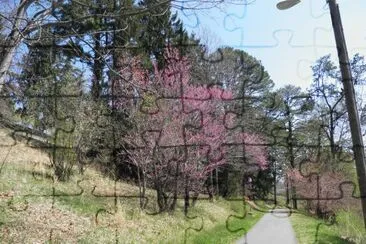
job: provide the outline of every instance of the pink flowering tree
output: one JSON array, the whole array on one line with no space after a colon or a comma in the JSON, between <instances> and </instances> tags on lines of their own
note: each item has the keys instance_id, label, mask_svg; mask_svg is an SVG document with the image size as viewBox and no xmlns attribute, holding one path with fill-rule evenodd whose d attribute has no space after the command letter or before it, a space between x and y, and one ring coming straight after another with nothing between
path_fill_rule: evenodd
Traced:
<instances>
[{"instance_id":1,"label":"pink flowering tree","mask_svg":"<svg viewBox=\"0 0 366 244\"><path fill-rule=\"evenodd\" d=\"M306 202L306 208L310 213L315 214L319 217L332 217L326 214L337 212L336 211L347 206L356 205L358 204L357 199L353 198L355 188L355 185L349 181L343 172L334 170L332 171L319 167L320 164L315 162L306 162L302 167L302 172L298 169L292 169L287 171L287 178L290 184L296 187L296 197L298 200L302 200Z\"/></svg>"},{"instance_id":2,"label":"pink flowering tree","mask_svg":"<svg viewBox=\"0 0 366 244\"><path fill-rule=\"evenodd\" d=\"M184 196L186 212L189 205L190 192L200 193L209 174L214 170L228 163L227 157L229 144L236 143L245 147L246 154L261 168L265 168L267 163L267 153L265 148L257 145L263 142L262 138L255 134L239 132L228 129L228 125L235 124L235 118L227 115L225 108L226 104L233 103L233 96L231 91L214 85L190 85L190 66L186 57L182 57L177 49L167 47L164 54L166 65L161 70L154 64L154 70L152 74L142 68L138 57L133 57L126 59L119 78L114 83L112 87L114 97L113 106L119 110L128 110L128 117L133 121L134 127L124 139L129 146L126 150L132 163L138 167L142 180L140 184L141 193L143 196L146 183L156 189L159 211L174 210L179 196Z\"/></svg>"}]
</instances>

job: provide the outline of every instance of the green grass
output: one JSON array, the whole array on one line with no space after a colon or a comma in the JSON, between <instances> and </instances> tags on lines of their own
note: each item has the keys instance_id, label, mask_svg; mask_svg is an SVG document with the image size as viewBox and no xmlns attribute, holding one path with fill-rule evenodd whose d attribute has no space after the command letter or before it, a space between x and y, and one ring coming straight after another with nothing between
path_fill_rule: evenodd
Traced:
<instances>
[{"instance_id":1,"label":"green grass","mask_svg":"<svg viewBox=\"0 0 366 244\"><path fill-rule=\"evenodd\" d=\"M225 222L217 225L215 227L208 230L204 230L204 229L197 234L188 239L192 243L229 243L244 236L245 232L246 234L250 228L256 224L259 219L263 216L263 213L257 211L249 212L249 214L244 215L244 211L240 211L242 212L237 215L233 215L228 217Z\"/></svg>"},{"instance_id":2,"label":"green grass","mask_svg":"<svg viewBox=\"0 0 366 244\"><path fill-rule=\"evenodd\" d=\"M363 222L361 210L351 209L346 209L348 210L344 210L337 212L337 231L348 240L355 242L353 243L358 243L362 244L366 243L366 234L365 227Z\"/></svg>"},{"instance_id":3,"label":"green grass","mask_svg":"<svg viewBox=\"0 0 366 244\"><path fill-rule=\"evenodd\" d=\"M336 224L330 225L321 220L308 216L304 215L300 213L297 213L292 215L290 219L298 240L299 244L312 244L310 243L325 244L327 243L332 244L341 244L354 243L341 238L341 237L337 227Z\"/></svg>"}]
</instances>

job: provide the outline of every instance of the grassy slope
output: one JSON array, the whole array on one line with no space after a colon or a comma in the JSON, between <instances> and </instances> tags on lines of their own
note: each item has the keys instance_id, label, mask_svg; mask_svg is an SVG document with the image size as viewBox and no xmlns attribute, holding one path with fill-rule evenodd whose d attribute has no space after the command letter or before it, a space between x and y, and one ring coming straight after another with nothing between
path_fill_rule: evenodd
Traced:
<instances>
[{"instance_id":1,"label":"grassy slope","mask_svg":"<svg viewBox=\"0 0 366 244\"><path fill-rule=\"evenodd\" d=\"M350 209L339 211L337 214L337 232L349 240L351 240L356 243L362 243L362 244L366 243L366 232L362 216L362 212L359 208L358 210L349 208Z\"/></svg>"},{"instance_id":2,"label":"grassy slope","mask_svg":"<svg viewBox=\"0 0 366 244\"><path fill-rule=\"evenodd\" d=\"M334 226L326 224L325 222L308 216L298 213L291 215L291 222L293 227L296 234L297 239L300 244L321 243L343 244L348 242L340 238Z\"/></svg>"},{"instance_id":3,"label":"grassy slope","mask_svg":"<svg viewBox=\"0 0 366 244\"><path fill-rule=\"evenodd\" d=\"M342 244L353 243L362 244L366 243L366 232L365 232L362 220L360 216L356 216L352 211L342 211L337 214L337 222L333 224L327 223L322 220L318 219L298 213L291 215L291 222L296 234L296 236L300 244L315 243L323 243Z\"/></svg>"},{"instance_id":4,"label":"grassy slope","mask_svg":"<svg viewBox=\"0 0 366 244\"><path fill-rule=\"evenodd\" d=\"M48 159L46 155L21 143L15 143L4 131L0 130L0 187L0 242L10 243L29 242L76 243L115 243L116 239L121 243L181 243L185 241L189 243L227 243L240 237L253 225L258 221L262 214L255 211L241 219L234 216L243 216L245 208L242 202L218 200L213 203L206 200L200 200L190 212L188 218L182 214L182 200L178 204L178 210L173 214L164 214L154 215L156 207L154 203L155 194L150 189L147 193L149 200L146 211L140 211L137 197L118 197L115 203L114 188L119 195L128 196L138 196L138 187L122 182L114 182L89 167L83 176L77 174L67 183L53 181L52 172L48 165ZM107 195L111 197L101 197L97 195ZM94 196L92 193L95 186ZM100 214L96 217L98 210Z\"/></svg>"}]
</instances>

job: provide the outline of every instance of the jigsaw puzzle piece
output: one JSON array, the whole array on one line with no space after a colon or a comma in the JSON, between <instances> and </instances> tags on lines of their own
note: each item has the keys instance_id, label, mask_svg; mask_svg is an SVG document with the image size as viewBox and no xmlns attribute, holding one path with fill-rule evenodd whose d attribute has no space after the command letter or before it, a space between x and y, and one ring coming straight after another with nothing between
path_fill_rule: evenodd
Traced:
<instances>
[{"instance_id":1,"label":"jigsaw puzzle piece","mask_svg":"<svg viewBox=\"0 0 366 244\"><path fill-rule=\"evenodd\" d=\"M126 240L124 237L127 233L135 224L141 214L145 213L148 215L156 215L160 213L151 208L148 197L139 190L135 189L135 190L130 189L126 191L126 186L114 180L114 188L99 185L95 185L91 193L96 199L99 199L104 202L104 207L97 210L94 217L94 220L98 230L102 229L114 237L117 242L125 242Z\"/></svg>"},{"instance_id":2,"label":"jigsaw puzzle piece","mask_svg":"<svg viewBox=\"0 0 366 244\"><path fill-rule=\"evenodd\" d=\"M186 216L185 216L189 223L194 223L189 227L184 230L184 243L187 243L189 240L190 235L192 235L192 233L199 232L203 230L204 228L204 221L202 217L196 216L189 216L187 213Z\"/></svg>"},{"instance_id":3,"label":"jigsaw puzzle piece","mask_svg":"<svg viewBox=\"0 0 366 244\"><path fill-rule=\"evenodd\" d=\"M244 222L249 221L249 220L253 214L252 208L247 204L246 200L243 199L239 200L240 199L234 200L241 203L241 210L239 210L240 213L233 214L228 216L226 220L226 227L227 231L234 233L241 232L245 233L248 231L243 225Z\"/></svg>"},{"instance_id":4,"label":"jigsaw puzzle piece","mask_svg":"<svg viewBox=\"0 0 366 244\"><path fill-rule=\"evenodd\" d=\"M294 169L289 173L287 178L290 183L290 188L295 190L295 195L291 195L292 199L300 201L304 201L309 212L315 215L327 217L329 215L335 216L334 212L337 207L349 204L355 204L354 199L359 199L363 197L355 194L356 185L353 181L348 181L343 173L334 171L324 171L324 165L320 165L317 161L313 161L306 159L301 162L299 168L301 170ZM352 186L347 188L344 186Z\"/></svg>"}]
</instances>

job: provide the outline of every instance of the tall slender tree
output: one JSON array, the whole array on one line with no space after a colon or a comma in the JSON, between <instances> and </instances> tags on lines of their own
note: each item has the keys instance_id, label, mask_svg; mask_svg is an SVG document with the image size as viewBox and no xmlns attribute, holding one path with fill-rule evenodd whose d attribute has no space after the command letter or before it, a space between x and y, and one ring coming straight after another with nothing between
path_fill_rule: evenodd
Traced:
<instances>
[{"instance_id":1,"label":"tall slender tree","mask_svg":"<svg viewBox=\"0 0 366 244\"><path fill-rule=\"evenodd\" d=\"M267 109L271 112L269 114L273 119L273 123L268 123L267 132L269 133L269 137L272 142L274 151L278 152L274 154L280 157L275 159L283 163L285 171L297 168L302 156L300 153L303 147L299 139L299 129L301 126L301 121L305 119L313 108L313 103L310 96L302 91L299 87L289 85L278 90L272 95L273 97ZM287 183L287 194L287 202L288 204L291 197L292 199L293 207L297 209L296 190L294 186L289 184L292 182L286 181Z\"/></svg>"}]
</instances>

